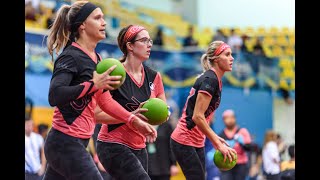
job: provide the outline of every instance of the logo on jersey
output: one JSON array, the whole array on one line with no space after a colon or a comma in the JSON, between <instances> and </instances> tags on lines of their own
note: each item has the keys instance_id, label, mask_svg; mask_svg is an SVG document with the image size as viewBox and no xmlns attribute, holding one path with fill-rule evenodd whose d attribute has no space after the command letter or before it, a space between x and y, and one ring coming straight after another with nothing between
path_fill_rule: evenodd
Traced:
<instances>
[{"instance_id":1,"label":"logo on jersey","mask_svg":"<svg viewBox=\"0 0 320 180\"><path fill-rule=\"evenodd\" d=\"M134 102L130 103L127 103L125 106L132 111L136 110L139 106L140 105L140 101L136 98L133 96L132 96L131 100Z\"/></svg>"},{"instance_id":2,"label":"logo on jersey","mask_svg":"<svg viewBox=\"0 0 320 180\"><path fill-rule=\"evenodd\" d=\"M152 92L155 88L155 86L153 82L149 82L149 86Z\"/></svg>"},{"instance_id":3,"label":"logo on jersey","mask_svg":"<svg viewBox=\"0 0 320 180\"><path fill-rule=\"evenodd\" d=\"M93 94L88 95L88 94L79 99L72 101L69 103L72 108L77 111L82 111L87 107L91 100Z\"/></svg>"}]
</instances>

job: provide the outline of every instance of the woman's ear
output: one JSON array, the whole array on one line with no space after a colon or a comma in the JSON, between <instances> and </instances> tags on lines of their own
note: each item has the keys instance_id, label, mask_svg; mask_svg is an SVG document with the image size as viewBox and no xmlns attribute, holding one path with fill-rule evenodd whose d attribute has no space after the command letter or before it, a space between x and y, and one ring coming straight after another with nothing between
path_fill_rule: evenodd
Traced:
<instances>
[{"instance_id":1,"label":"woman's ear","mask_svg":"<svg viewBox=\"0 0 320 180\"><path fill-rule=\"evenodd\" d=\"M128 52L133 51L133 44L131 42L127 42L126 45Z\"/></svg>"},{"instance_id":2,"label":"woman's ear","mask_svg":"<svg viewBox=\"0 0 320 180\"><path fill-rule=\"evenodd\" d=\"M85 28L85 22L83 22L79 27L80 30L84 30Z\"/></svg>"}]
</instances>

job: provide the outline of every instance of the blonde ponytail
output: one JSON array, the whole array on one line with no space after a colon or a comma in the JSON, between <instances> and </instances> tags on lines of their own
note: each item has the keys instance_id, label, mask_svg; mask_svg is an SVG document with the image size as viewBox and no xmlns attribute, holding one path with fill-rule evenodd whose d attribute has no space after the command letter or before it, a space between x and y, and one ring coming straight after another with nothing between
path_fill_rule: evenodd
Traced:
<instances>
[{"instance_id":1,"label":"blonde ponytail","mask_svg":"<svg viewBox=\"0 0 320 180\"><path fill-rule=\"evenodd\" d=\"M71 5L65 5L61 6L57 13L57 16L52 25L48 36L47 39L47 46L49 53L52 57L53 59L53 54L55 50L56 54L58 54L58 53L62 48L66 46L69 41L72 40L70 37L75 38L73 37L78 38L79 34L77 29L75 32L71 32L71 19L75 19L76 16L80 10L82 6L89 2L87 1L77 1Z\"/></svg>"},{"instance_id":2,"label":"blonde ponytail","mask_svg":"<svg viewBox=\"0 0 320 180\"><path fill-rule=\"evenodd\" d=\"M70 5L63 5L59 10L56 18L50 29L50 32L48 36L47 43L48 50L50 55L53 57L53 53L55 49L57 54L58 53L60 49L66 45L69 39L70 33L68 25L69 25L68 13L71 7Z\"/></svg>"},{"instance_id":3,"label":"blonde ponytail","mask_svg":"<svg viewBox=\"0 0 320 180\"><path fill-rule=\"evenodd\" d=\"M201 57L200 61L201 59L201 64L204 72L210 69L211 68L209 62L208 58L206 53L204 53Z\"/></svg>"}]
</instances>

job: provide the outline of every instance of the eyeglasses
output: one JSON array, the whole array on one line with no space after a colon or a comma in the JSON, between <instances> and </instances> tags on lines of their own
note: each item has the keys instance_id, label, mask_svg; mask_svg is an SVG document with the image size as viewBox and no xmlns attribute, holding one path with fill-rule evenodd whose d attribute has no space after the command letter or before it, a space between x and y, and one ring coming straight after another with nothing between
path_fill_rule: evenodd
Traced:
<instances>
[{"instance_id":1,"label":"eyeglasses","mask_svg":"<svg viewBox=\"0 0 320 180\"><path fill-rule=\"evenodd\" d=\"M153 44L153 40L145 37L144 38L138 39L132 42L134 42L139 41L147 45L148 45L149 42L152 46Z\"/></svg>"}]
</instances>

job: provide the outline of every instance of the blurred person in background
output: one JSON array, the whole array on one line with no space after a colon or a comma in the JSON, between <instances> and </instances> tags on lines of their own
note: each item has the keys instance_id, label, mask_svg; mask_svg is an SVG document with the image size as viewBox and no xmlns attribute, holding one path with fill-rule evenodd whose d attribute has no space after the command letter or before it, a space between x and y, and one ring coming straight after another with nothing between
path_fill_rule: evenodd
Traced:
<instances>
[{"instance_id":1,"label":"blurred person in background","mask_svg":"<svg viewBox=\"0 0 320 180\"><path fill-rule=\"evenodd\" d=\"M171 135L171 147L178 162L181 167L186 179L203 180L205 179L206 170L205 161L205 137L209 138L215 149L219 150L224 156L224 160L232 161L235 157L236 151L228 146L225 140L217 135L211 128L209 124L213 117L215 111L219 106L221 98L222 87L222 83L221 79L225 72L232 71L232 64L234 59L232 56L230 46L222 41L213 41L209 46L206 52L201 56L201 62L204 72L200 75L199 75L190 91L185 104L182 115L175 129Z\"/></svg>"},{"instance_id":2,"label":"blurred person in background","mask_svg":"<svg viewBox=\"0 0 320 180\"><path fill-rule=\"evenodd\" d=\"M261 170L262 166L262 148L257 144L253 143L252 145L253 150L251 152L251 157L250 159L251 163L248 176L249 176L249 180L258 180L262 178L263 178L263 174Z\"/></svg>"},{"instance_id":3,"label":"blurred person in background","mask_svg":"<svg viewBox=\"0 0 320 180\"><path fill-rule=\"evenodd\" d=\"M114 70L116 66L110 67L106 72L99 74L95 71L97 63L102 59L95 49L99 41L105 39L105 33L106 23L101 9L95 5L87 1L77 1L70 5L62 5L58 11L56 19L50 29L47 39L47 45L49 53L53 59L54 53L58 56L54 62L54 67L50 84L48 97L50 106L55 106L53 117L52 127L46 139L44 149L48 164L44 179L92 179L101 180L103 179L92 158L86 150L86 148L93 133L96 123L102 123L95 119L94 113L97 105L104 111L123 122L131 125L144 135L156 139L156 132L153 127L125 109L113 99L109 91L114 89L111 85L116 85L120 83L121 76L109 76L109 73Z\"/></svg>"},{"instance_id":4,"label":"blurred person in background","mask_svg":"<svg viewBox=\"0 0 320 180\"><path fill-rule=\"evenodd\" d=\"M288 148L288 152L290 159L287 161L285 161L281 162L281 171L284 171L290 169L295 169L295 145L290 145Z\"/></svg>"},{"instance_id":5,"label":"blurred person in background","mask_svg":"<svg viewBox=\"0 0 320 180\"><path fill-rule=\"evenodd\" d=\"M243 52L247 53L248 51L248 49L246 45L246 41L249 40L250 37L245 34L244 33L241 37L242 41L242 44L240 49L242 53Z\"/></svg>"},{"instance_id":6,"label":"blurred person in background","mask_svg":"<svg viewBox=\"0 0 320 180\"><path fill-rule=\"evenodd\" d=\"M164 45L163 40L164 36L163 38L163 32L162 27L159 26L158 25L156 34L154 38L153 45L161 47Z\"/></svg>"},{"instance_id":7,"label":"blurred person in background","mask_svg":"<svg viewBox=\"0 0 320 180\"><path fill-rule=\"evenodd\" d=\"M228 38L228 43L230 46L233 53L238 53L240 50L243 43L243 42L240 36L235 33L235 29L231 29L230 33L231 33L229 37Z\"/></svg>"},{"instance_id":8,"label":"blurred person in background","mask_svg":"<svg viewBox=\"0 0 320 180\"><path fill-rule=\"evenodd\" d=\"M258 37L256 40L256 42L253 47L253 54L259 56L265 56L265 54L262 43L261 38Z\"/></svg>"},{"instance_id":9,"label":"blurred person in background","mask_svg":"<svg viewBox=\"0 0 320 180\"><path fill-rule=\"evenodd\" d=\"M188 33L186 37L184 38L183 43L183 47L197 46L198 44L198 43L193 37L193 30L194 32L193 26L189 26L188 31Z\"/></svg>"},{"instance_id":10,"label":"blurred person in background","mask_svg":"<svg viewBox=\"0 0 320 180\"><path fill-rule=\"evenodd\" d=\"M228 37L224 35L223 31L221 29L217 29L216 32L216 33L217 34L213 35L212 41L220 41L227 42L228 41Z\"/></svg>"},{"instance_id":11,"label":"blurred person in background","mask_svg":"<svg viewBox=\"0 0 320 180\"><path fill-rule=\"evenodd\" d=\"M295 145L290 145L288 148L288 152L290 159L287 161L283 161L280 166L281 170L280 177L281 180L295 180Z\"/></svg>"},{"instance_id":12,"label":"blurred person in background","mask_svg":"<svg viewBox=\"0 0 320 180\"><path fill-rule=\"evenodd\" d=\"M45 171L46 165L46 159L44 153L44 140L40 134L33 132L34 127L34 123L32 119L30 117L26 117L25 120L25 180L41 180Z\"/></svg>"},{"instance_id":13,"label":"blurred person in background","mask_svg":"<svg viewBox=\"0 0 320 180\"><path fill-rule=\"evenodd\" d=\"M284 160L283 159L283 156L287 148L287 146L284 141L280 133L277 133L276 143L277 143L278 148L280 156L280 161Z\"/></svg>"},{"instance_id":14,"label":"blurred person in background","mask_svg":"<svg viewBox=\"0 0 320 180\"><path fill-rule=\"evenodd\" d=\"M42 124L42 123L38 125L38 133L42 136L45 141L49 130L49 126L46 124Z\"/></svg>"},{"instance_id":15,"label":"blurred person in background","mask_svg":"<svg viewBox=\"0 0 320 180\"><path fill-rule=\"evenodd\" d=\"M219 134L220 137L226 140L226 141L230 146L231 147L235 149L237 153L237 163L234 168L230 170L221 172L221 180L245 180L247 175L248 175L249 166L248 161L249 163L249 159L246 151L249 151L251 147L251 138L250 134L247 129L243 127L239 127L237 124L235 114L233 110L229 109L228 109L223 112L222 116L225 126L224 130Z\"/></svg>"},{"instance_id":16,"label":"blurred person in background","mask_svg":"<svg viewBox=\"0 0 320 180\"><path fill-rule=\"evenodd\" d=\"M54 7L51 11L51 13L49 17L47 18L46 25L47 29L51 29L50 28L52 25L54 21L54 19L55 19L57 14L55 13L57 13L55 8Z\"/></svg>"},{"instance_id":17,"label":"blurred person in background","mask_svg":"<svg viewBox=\"0 0 320 180\"><path fill-rule=\"evenodd\" d=\"M264 143L262 151L263 170L266 175L267 180L280 180L279 174L280 172L280 156L279 151L276 140L277 140L277 134L272 130L267 130L265 134Z\"/></svg>"},{"instance_id":18,"label":"blurred person in background","mask_svg":"<svg viewBox=\"0 0 320 180\"><path fill-rule=\"evenodd\" d=\"M170 136L173 130L173 129L170 122L168 122L172 120L169 119L168 121L163 123L163 124L155 126L157 130L157 140L153 143L147 143L148 159L149 160L148 165L148 173L151 179L152 180L170 180L171 175L172 176L176 176L178 174L179 170L177 166L177 163L170 146Z\"/></svg>"}]
</instances>

